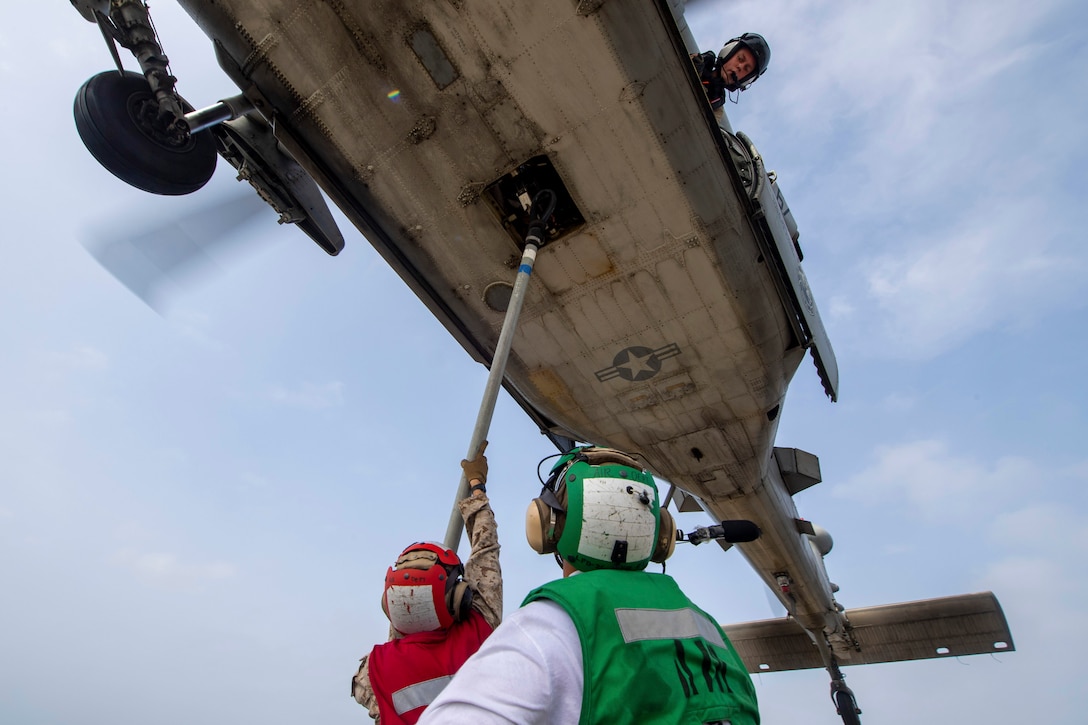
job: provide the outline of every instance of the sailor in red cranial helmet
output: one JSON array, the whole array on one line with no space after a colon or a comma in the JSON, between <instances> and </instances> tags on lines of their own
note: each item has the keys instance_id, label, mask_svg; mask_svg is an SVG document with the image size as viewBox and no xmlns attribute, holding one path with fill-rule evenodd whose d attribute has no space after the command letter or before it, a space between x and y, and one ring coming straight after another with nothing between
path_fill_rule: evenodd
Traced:
<instances>
[{"instance_id":1,"label":"sailor in red cranial helmet","mask_svg":"<svg viewBox=\"0 0 1088 725\"><path fill-rule=\"evenodd\" d=\"M404 549L386 575L381 605L391 624L391 640L375 646L363 660L352 680L352 695L382 725L417 722L422 712L502 620L502 587L496 524L486 493L487 465L484 441L476 457L461 463L471 495L457 503L471 543L471 556L464 564L455 551L435 542L417 542Z\"/></svg>"},{"instance_id":2,"label":"sailor in red cranial helmet","mask_svg":"<svg viewBox=\"0 0 1088 725\"><path fill-rule=\"evenodd\" d=\"M759 725L755 689L742 661L716 620L694 604L668 575L643 571L651 563L663 563L672 553L678 536L671 516L660 504L654 477L631 456L612 449L589 446L573 449L559 458L539 497L531 501L526 518L527 541L536 552L555 555L563 567L563 577L529 592L520 609L508 616L424 713L419 723L512 723L542 725L577 722L622 725L653 723Z\"/></svg>"}]
</instances>

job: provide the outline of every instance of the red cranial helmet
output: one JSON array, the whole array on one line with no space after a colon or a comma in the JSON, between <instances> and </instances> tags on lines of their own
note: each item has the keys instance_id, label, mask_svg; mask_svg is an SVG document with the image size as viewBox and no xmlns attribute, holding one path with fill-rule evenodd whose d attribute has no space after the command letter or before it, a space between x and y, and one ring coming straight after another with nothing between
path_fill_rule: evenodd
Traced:
<instances>
[{"instance_id":1,"label":"red cranial helmet","mask_svg":"<svg viewBox=\"0 0 1088 725\"><path fill-rule=\"evenodd\" d=\"M419 542L408 546L398 558L395 565L387 570L382 602L383 609L395 629L403 635L447 628L467 615L471 605L472 589L462 580L464 567L456 552L437 543Z\"/></svg>"}]
</instances>

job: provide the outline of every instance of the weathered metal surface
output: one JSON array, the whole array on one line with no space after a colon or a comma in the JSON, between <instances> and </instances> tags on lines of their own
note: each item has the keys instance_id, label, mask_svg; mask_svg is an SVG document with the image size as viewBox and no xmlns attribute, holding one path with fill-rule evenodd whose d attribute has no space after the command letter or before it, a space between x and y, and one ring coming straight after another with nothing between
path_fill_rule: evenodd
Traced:
<instances>
[{"instance_id":1,"label":"weathered metal surface","mask_svg":"<svg viewBox=\"0 0 1088 725\"><path fill-rule=\"evenodd\" d=\"M702 499L718 518L750 518L764 528L764 539L740 547L768 582L782 569L801 577L822 576L822 565L791 525L778 531L773 516L789 524L797 513L773 462L772 447L787 386L805 353L800 316L777 249L739 182L666 3L474 0L470 2L180 0L216 44L224 65L257 108L275 122L277 136L470 354L486 364L494 350L504 315L484 298L489 285L510 280L509 260L520 253L481 191L531 158L547 155L585 223L541 249L508 366L505 386L533 418L552 435L641 452L657 472ZM790 609L807 621L820 622L837 617L827 584L799 588Z\"/></svg>"}]
</instances>

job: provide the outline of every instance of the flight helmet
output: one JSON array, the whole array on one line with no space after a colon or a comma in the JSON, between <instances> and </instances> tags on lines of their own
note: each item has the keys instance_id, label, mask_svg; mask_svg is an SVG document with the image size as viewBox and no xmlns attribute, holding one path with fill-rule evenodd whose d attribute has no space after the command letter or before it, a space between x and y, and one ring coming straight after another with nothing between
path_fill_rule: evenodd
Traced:
<instances>
[{"instance_id":1,"label":"flight helmet","mask_svg":"<svg viewBox=\"0 0 1088 725\"><path fill-rule=\"evenodd\" d=\"M768 43L761 35L754 33L746 33L732 39L725 44L718 55L717 70L741 49L746 48L753 54L755 61L755 69L743 78L739 78L733 87L727 86L727 90L745 90L767 70L770 58L770 49Z\"/></svg>"},{"instance_id":2,"label":"flight helmet","mask_svg":"<svg viewBox=\"0 0 1088 725\"><path fill-rule=\"evenodd\" d=\"M463 579L464 567L456 552L437 543L429 542L417 542L406 548L399 556L394 566L387 570L382 600L382 608L396 631L403 635L448 628L455 622L467 617L471 606L473 591Z\"/></svg>"},{"instance_id":3,"label":"flight helmet","mask_svg":"<svg viewBox=\"0 0 1088 725\"><path fill-rule=\"evenodd\" d=\"M540 496L530 503L526 517L526 536L531 547L540 554L555 553L581 571L604 569L642 570L652 561L660 564L672 554L676 541L676 528L671 515L660 507L657 488L652 476L631 457L613 449L588 446L575 448L560 457L552 469Z\"/></svg>"}]
</instances>

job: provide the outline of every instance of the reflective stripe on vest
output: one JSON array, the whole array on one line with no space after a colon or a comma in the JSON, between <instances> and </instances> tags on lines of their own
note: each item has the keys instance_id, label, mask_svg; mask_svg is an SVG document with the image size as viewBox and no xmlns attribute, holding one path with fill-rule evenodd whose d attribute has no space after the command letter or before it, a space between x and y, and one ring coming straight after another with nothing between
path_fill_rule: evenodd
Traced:
<instances>
[{"instance_id":1,"label":"reflective stripe on vest","mask_svg":"<svg viewBox=\"0 0 1088 725\"><path fill-rule=\"evenodd\" d=\"M392 694L392 702L398 715L402 715L419 707L428 706L445 688L452 679L452 676L442 676L405 687Z\"/></svg>"},{"instance_id":2,"label":"reflective stripe on vest","mask_svg":"<svg viewBox=\"0 0 1088 725\"><path fill-rule=\"evenodd\" d=\"M625 608L616 608L615 613L625 643L647 640L662 640L687 639L700 637L719 647L726 647L716 625L699 612L689 608L674 610Z\"/></svg>"}]
</instances>

